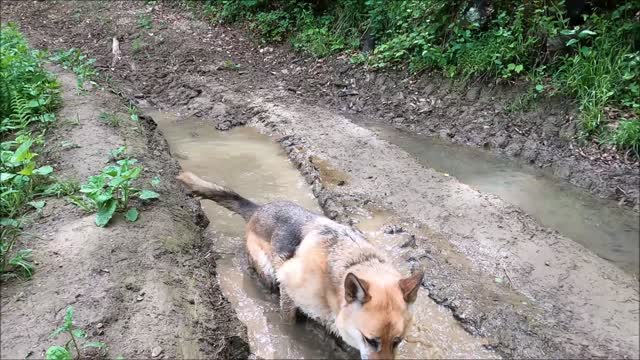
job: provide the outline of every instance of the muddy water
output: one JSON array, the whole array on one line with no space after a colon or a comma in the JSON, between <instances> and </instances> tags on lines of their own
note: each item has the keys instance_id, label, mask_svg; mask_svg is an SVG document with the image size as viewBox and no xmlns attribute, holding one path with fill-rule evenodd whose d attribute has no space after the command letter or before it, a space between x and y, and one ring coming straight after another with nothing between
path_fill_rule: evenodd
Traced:
<instances>
[{"instance_id":1,"label":"muddy water","mask_svg":"<svg viewBox=\"0 0 640 360\"><path fill-rule=\"evenodd\" d=\"M196 119L179 119L167 113L152 113L170 146L173 156L179 160L183 169L192 171L211 181L227 186L258 202L266 202L278 199L286 199L317 212L321 212L309 188L278 146L267 137L250 128L237 128L227 132L219 132L211 125ZM258 356L264 358L344 358L358 354L345 352L336 343L334 339L312 322L299 319L295 325L288 325L282 322L279 314L277 297L262 287L247 268L243 244L243 234L244 224L241 218L209 201L203 201L203 208L211 222L207 231L215 245L219 280L224 293L233 304L241 321L247 325L252 350ZM423 292L417 305L417 317L412 334L399 350L401 358L487 358L495 355L483 349L481 341L466 333L456 322L447 310L436 305ZM360 228L377 237L378 220L363 219Z\"/></svg>"},{"instance_id":2,"label":"muddy water","mask_svg":"<svg viewBox=\"0 0 640 360\"><path fill-rule=\"evenodd\" d=\"M450 311L434 303L429 297L426 289L420 289L415 305L414 316L414 323L404 346L399 349L399 357L407 359L433 358L448 359L482 359L497 358L498 355L483 349L485 342L481 339L470 336L452 317ZM392 215L384 212L375 212L364 216L355 216L358 223L356 227L363 231L372 242L378 247L393 255L394 265L406 274L411 273L408 264L402 260L401 252L411 252L411 248L403 249L403 245L409 240L402 234L386 234L382 231L386 225L397 224ZM412 232L419 233L419 229L413 228Z\"/></svg>"},{"instance_id":3,"label":"muddy water","mask_svg":"<svg viewBox=\"0 0 640 360\"><path fill-rule=\"evenodd\" d=\"M370 124L363 124L376 132L380 137L400 147L412 155L421 163L438 171L455 176L458 180L484 192L491 193L520 208L534 217L542 224L557 231L590 249L599 256L610 261L630 273L638 274L640 241L639 239L640 225L637 213L620 207L610 201L597 198L579 188L557 180L544 171L517 163L515 161L480 150L453 144L442 139L406 133L386 126Z\"/></svg>"}]
</instances>

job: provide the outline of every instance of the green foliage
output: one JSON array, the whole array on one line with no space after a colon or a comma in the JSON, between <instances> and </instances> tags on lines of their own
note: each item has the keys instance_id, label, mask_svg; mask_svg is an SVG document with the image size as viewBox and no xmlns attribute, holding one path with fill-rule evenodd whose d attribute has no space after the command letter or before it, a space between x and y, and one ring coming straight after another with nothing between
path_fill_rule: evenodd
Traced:
<instances>
[{"instance_id":1,"label":"green foliage","mask_svg":"<svg viewBox=\"0 0 640 360\"><path fill-rule=\"evenodd\" d=\"M151 16L147 14L139 14L137 20L137 24L138 28L145 29L149 30L153 28L153 21Z\"/></svg>"},{"instance_id":2,"label":"green foliage","mask_svg":"<svg viewBox=\"0 0 640 360\"><path fill-rule=\"evenodd\" d=\"M621 120L617 127L612 133L610 137L610 142L619 148L623 149L627 149L638 157L640 157L640 120Z\"/></svg>"},{"instance_id":3,"label":"green foliage","mask_svg":"<svg viewBox=\"0 0 640 360\"><path fill-rule=\"evenodd\" d=\"M348 40L332 29L331 24L334 18L327 16L317 19L312 18L310 11L302 11L298 21L299 27L299 31L292 37L291 42L294 49L308 53L316 57L324 57L340 51L348 47Z\"/></svg>"},{"instance_id":4,"label":"green foliage","mask_svg":"<svg viewBox=\"0 0 640 360\"><path fill-rule=\"evenodd\" d=\"M98 117L99 120L104 122L113 127L119 127L121 122L121 120L119 116L115 113L111 112L101 112Z\"/></svg>"},{"instance_id":5,"label":"green foliage","mask_svg":"<svg viewBox=\"0 0 640 360\"><path fill-rule=\"evenodd\" d=\"M153 191L144 189L143 190L133 187L133 183L138 179L143 169L141 166L135 166L138 160L126 158L121 160L116 161L116 165L112 165L105 167L99 175L91 176L86 183L81 186L80 192L84 194L83 198L72 197L70 201L87 211L93 211L97 212L95 223L101 227L106 226L110 221L116 212L123 212L125 217L128 221L135 222L138 218L138 210L135 208L129 208L129 201L133 198L137 198L144 201L159 198L159 194Z\"/></svg>"},{"instance_id":6,"label":"green foliage","mask_svg":"<svg viewBox=\"0 0 640 360\"><path fill-rule=\"evenodd\" d=\"M52 56L50 60L63 66L64 69L68 69L74 72L77 78L77 86L78 90L83 90L86 81L96 86L94 79L97 78L98 74L93 65L95 63L96 59L89 58L78 49L72 48L66 51L61 51Z\"/></svg>"},{"instance_id":7,"label":"green foliage","mask_svg":"<svg viewBox=\"0 0 640 360\"><path fill-rule=\"evenodd\" d=\"M620 109L631 122L640 118L640 22L636 21L640 8L640 0L620 2L613 11L598 10L592 14L584 16L584 24L574 28L569 27L563 2L536 0L525 2L490 1L490 11L483 16L471 0L413 0L399 1L369 0L339 0L331 2L294 0L207 0L206 5L219 21L246 20L263 41L280 41L289 36L294 49L319 57L354 48L366 34L376 37L376 49L369 55L361 54L353 55L350 62L378 69L393 67L408 67L413 73L425 70L439 71L450 77L467 81L475 78L492 79L503 82L530 81L530 93L520 98L510 109L525 109L537 98L559 94L575 98L580 109L583 138L613 144L621 150L632 150L640 139L632 139L634 125L613 126L605 108Z\"/></svg>"},{"instance_id":8,"label":"green foliage","mask_svg":"<svg viewBox=\"0 0 640 360\"><path fill-rule=\"evenodd\" d=\"M127 110L128 108L129 117L131 121L138 122L139 120L138 110L133 104L129 104Z\"/></svg>"},{"instance_id":9,"label":"green foliage","mask_svg":"<svg viewBox=\"0 0 640 360\"><path fill-rule=\"evenodd\" d=\"M132 41L131 46L132 52L135 54L140 53L140 52L148 47L148 45L144 40L140 38L137 38Z\"/></svg>"},{"instance_id":10,"label":"green foliage","mask_svg":"<svg viewBox=\"0 0 640 360\"><path fill-rule=\"evenodd\" d=\"M43 134L35 136L31 133L45 129L56 120L54 112L60 104L59 85L53 75L43 69L42 65L44 54L30 49L25 40L15 26L3 24L0 29L0 122L0 273L3 278L19 275L30 278L34 269L30 260L31 250L18 248L17 243L22 231L21 217L28 211L33 209L40 210L47 204L42 200L35 200L40 197L56 195L65 189L54 189L51 179L53 167L38 165L38 155L35 149L43 143Z\"/></svg>"},{"instance_id":11,"label":"green foliage","mask_svg":"<svg viewBox=\"0 0 640 360\"><path fill-rule=\"evenodd\" d=\"M251 25L251 29L259 35L263 42L278 42L282 41L287 33L291 28L290 19L288 14L280 10L258 13Z\"/></svg>"},{"instance_id":12,"label":"green foliage","mask_svg":"<svg viewBox=\"0 0 640 360\"><path fill-rule=\"evenodd\" d=\"M69 306L66 311L63 324L50 335L50 337L55 338L63 334L68 334L70 339L66 343L64 346L52 346L47 349L45 359L50 360L70 360L74 358L72 354L74 349L76 354L76 359L81 359L81 351L80 342L87 338L87 334L84 330L77 328L73 325L73 307ZM101 342L85 342L82 346L82 348L91 348L106 349L106 345ZM73 350L71 347L73 344Z\"/></svg>"}]
</instances>

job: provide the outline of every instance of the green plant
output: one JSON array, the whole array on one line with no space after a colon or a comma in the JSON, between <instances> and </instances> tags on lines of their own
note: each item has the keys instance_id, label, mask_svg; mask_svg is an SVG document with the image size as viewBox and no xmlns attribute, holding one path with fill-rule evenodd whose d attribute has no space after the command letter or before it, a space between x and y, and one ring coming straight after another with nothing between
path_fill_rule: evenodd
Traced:
<instances>
[{"instance_id":1,"label":"green plant","mask_svg":"<svg viewBox=\"0 0 640 360\"><path fill-rule=\"evenodd\" d=\"M59 85L54 76L43 68L44 53L30 49L21 33L11 24L1 24L0 29L0 115L0 272L3 279L19 274L25 277L31 277L34 267L30 260L31 249L21 249L18 243L22 233L22 219L25 213L34 209L39 212L46 203L39 198L47 196L56 196L69 190L62 183L59 189L53 189L57 183L52 179L53 167L46 165L38 164L37 146L42 145L44 131L57 120L53 112L60 106L60 94ZM39 131L39 135L31 135Z\"/></svg>"},{"instance_id":2,"label":"green plant","mask_svg":"<svg viewBox=\"0 0 640 360\"><path fill-rule=\"evenodd\" d=\"M255 21L250 24L251 29L258 34L264 42L279 42L284 40L285 35L291 28L291 23L289 15L285 12L281 10L258 13L255 17Z\"/></svg>"},{"instance_id":3,"label":"green plant","mask_svg":"<svg viewBox=\"0 0 640 360\"><path fill-rule=\"evenodd\" d=\"M628 151L632 153L637 157L640 157L640 120L621 120L616 129L612 131L610 138L610 142L620 149Z\"/></svg>"},{"instance_id":4,"label":"green plant","mask_svg":"<svg viewBox=\"0 0 640 360\"><path fill-rule=\"evenodd\" d=\"M129 104L127 110L128 108L129 117L131 121L138 122L139 120L138 109L133 104Z\"/></svg>"},{"instance_id":5,"label":"green plant","mask_svg":"<svg viewBox=\"0 0 640 360\"><path fill-rule=\"evenodd\" d=\"M100 120L108 124L113 127L118 127L120 124L121 120L119 116L115 113L111 112L101 112L98 117L99 119Z\"/></svg>"},{"instance_id":6,"label":"green plant","mask_svg":"<svg viewBox=\"0 0 640 360\"><path fill-rule=\"evenodd\" d=\"M148 45L145 41L139 38L137 38L133 40L131 45L132 51L135 55L136 54L140 52L145 49Z\"/></svg>"},{"instance_id":7,"label":"green plant","mask_svg":"<svg viewBox=\"0 0 640 360\"><path fill-rule=\"evenodd\" d=\"M67 309L62 325L51 334L50 337L55 338L62 334L69 334L69 339L64 346L52 346L47 349L45 357L48 360L63 360L80 359L82 354L81 349L90 348L106 349L106 345L101 342L83 342L87 337L87 333L83 330L74 326L73 321L73 307L69 306ZM75 358L72 354L75 349Z\"/></svg>"},{"instance_id":8,"label":"green plant","mask_svg":"<svg viewBox=\"0 0 640 360\"><path fill-rule=\"evenodd\" d=\"M93 85L96 85L95 79L97 78L98 74L93 65L95 63L96 59L89 58L78 49L72 48L66 51L62 51L58 52L51 57L50 58L51 61L62 65L63 69L68 69L74 72L77 78L77 87L80 91L84 89L85 82L88 82Z\"/></svg>"},{"instance_id":9,"label":"green plant","mask_svg":"<svg viewBox=\"0 0 640 360\"><path fill-rule=\"evenodd\" d=\"M84 199L76 198L72 198L72 202L86 210L91 211L97 211L95 223L101 227L106 226L116 212L123 212L125 217L128 221L133 222L137 220L139 214L137 208L133 207L129 208L129 201L133 198L137 198L143 201L159 198L159 194L150 190L143 190L133 187L134 181L138 179L142 171L142 167L136 166L137 160L126 158L116 162L117 165L112 165L105 167L99 175L91 176L86 183L81 186L80 190L84 195Z\"/></svg>"},{"instance_id":10,"label":"green plant","mask_svg":"<svg viewBox=\"0 0 640 360\"><path fill-rule=\"evenodd\" d=\"M152 29L153 25L153 21L151 15L145 14L139 14L137 20L137 24L138 28L151 29Z\"/></svg>"}]
</instances>

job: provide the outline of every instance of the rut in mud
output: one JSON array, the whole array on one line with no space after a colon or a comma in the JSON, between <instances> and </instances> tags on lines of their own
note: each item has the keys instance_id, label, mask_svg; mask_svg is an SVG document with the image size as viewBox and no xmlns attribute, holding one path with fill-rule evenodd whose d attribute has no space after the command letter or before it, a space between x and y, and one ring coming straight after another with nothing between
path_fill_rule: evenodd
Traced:
<instances>
[{"instance_id":1,"label":"rut in mud","mask_svg":"<svg viewBox=\"0 0 640 360\"><path fill-rule=\"evenodd\" d=\"M599 257L571 239L539 225L532 217L496 196L480 192L419 162L414 156L351 121L368 114L349 114L350 119L335 111L335 105L362 108L363 104L349 104L350 94L333 101L320 94L326 86L321 61L315 64L319 71L305 73L289 61L295 56L251 45L238 30L212 26L194 19L191 13L164 5L146 6L141 2L73 2L25 4L7 1L1 17L17 21L35 46L52 49L76 47L98 60L95 65L110 76L113 86L141 107L164 110L179 125L173 130L159 114L155 116L172 149L172 154L183 166L234 186L260 200L288 197L315 208L309 189L327 216L360 227L395 255L404 268L419 267L426 269L424 304L420 308L421 319L406 350L435 357L501 356L510 357L638 357L638 279ZM199 309L187 314L207 331L228 341L230 349L246 349L247 341L260 356L313 356L330 348L334 357L346 356L343 347L306 322L295 328L272 328L281 339L264 337L255 331L263 324L278 324L272 297L249 283L249 274L236 272L244 265L228 254L236 252L242 237L229 213L204 202L204 208L213 223L206 232L210 254L205 258L217 257L220 286L249 328L248 340L215 281L200 276L192 283L213 286L213 301L221 306L203 314ZM247 128L223 135L210 128L226 129L247 124L276 139L306 182L300 185L294 172L274 153L273 146ZM581 175L598 166L581 160L570 171L575 182L591 182L596 193L610 191L604 180L587 180ZM614 182L621 185L630 198L620 197L623 202L637 203L633 186L636 174L621 164ZM155 26L151 32L134 27L138 14L151 14ZM184 259L202 259L195 255L166 255L182 271L193 264ZM176 210L188 201L175 187L167 190L177 195L169 208ZM233 162L266 165L257 176ZM114 35L119 39L122 56L114 60L110 50ZM182 126L199 125L187 134L171 132ZM543 160L549 153L532 149L535 161ZM207 152L222 156L213 159L218 169L207 163ZM230 61L242 63L239 72L225 65ZM273 168L287 175L280 182L274 178ZM247 150L261 151L261 157L249 158ZM194 226L191 218L177 222L183 226ZM133 48L133 41L146 44L141 51ZM204 355L212 355L211 349L201 346ZM143 346L132 345L141 355ZM175 338L167 348L176 349ZM316 74L324 81L307 77ZM166 176L177 168L170 166Z\"/></svg>"}]
</instances>

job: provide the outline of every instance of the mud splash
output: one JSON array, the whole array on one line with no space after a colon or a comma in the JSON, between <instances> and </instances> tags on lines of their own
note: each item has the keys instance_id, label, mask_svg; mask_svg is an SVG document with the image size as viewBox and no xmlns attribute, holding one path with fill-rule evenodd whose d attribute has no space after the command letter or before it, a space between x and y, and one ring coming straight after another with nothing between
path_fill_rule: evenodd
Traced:
<instances>
[{"instance_id":1,"label":"mud splash","mask_svg":"<svg viewBox=\"0 0 640 360\"><path fill-rule=\"evenodd\" d=\"M413 156L423 165L456 177L460 182L465 183L481 191L493 194L529 213L543 225L555 230L588 248L599 256L613 263L627 272L638 274L640 251L638 239L640 228L638 214L631 210L617 206L610 201L597 198L579 188L558 181L542 170L517 163L512 160L476 149L453 144L447 141L432 137L410 134L381 124L361 124L376 132L381 138L398 146Z\"/></svg>"},{"instance_id":2,"label":"mud splash","mask_svg":"<svg viewBox=\"0 0 640 360\"><path fill-rule=\"evenodd\" d=\"M200 174L207 179L232 188L255 201L263 203L277 199L287 199L316 212L321 212L316 201L307 185L297 171L289 162L279 146L252 128L237 128L227 132L219 132L210 124L197 119L181 119L165 112L150 112L158 124L170 146L172 154L179 160L183 168ZM213 244L213 252L217 258L217 269L221 288L235 308L239 318L247 325L252 350L260 358L344 358L357 356L357 353L345 351L336 341L315 323L301 319L293 326L282 322L279 313L277 296L262 288L247 267L244 251L243 220L210 201L203 201L203 208L212 223L207 230ZM414 328L411 335L399 350L399 358L489 358L497 355L482 349L482 341L466 333L457 323L448 311L432 302L425 292L420 297ZM360 227L379 240L378 218L367 221L363 218ZM389 248L388 240L401 241L397 236L379 241L380 246Z\"/></svg>"}]
</instances>

